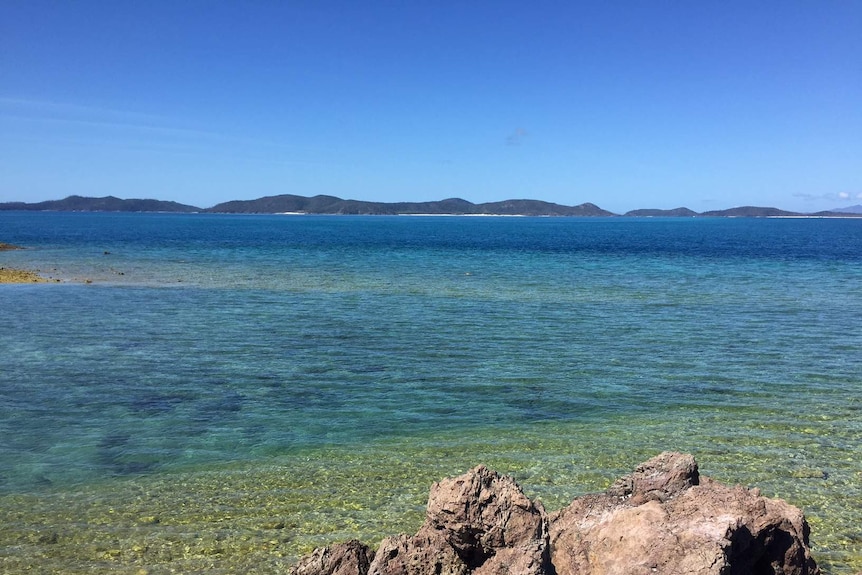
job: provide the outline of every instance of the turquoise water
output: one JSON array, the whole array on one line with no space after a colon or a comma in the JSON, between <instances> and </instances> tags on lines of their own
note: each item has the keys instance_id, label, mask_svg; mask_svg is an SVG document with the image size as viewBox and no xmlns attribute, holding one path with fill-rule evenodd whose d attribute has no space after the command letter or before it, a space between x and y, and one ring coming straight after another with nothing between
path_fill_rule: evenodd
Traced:
<instances>
[{"instance_id":1,"label":"turquoise water","mask_svg":"<svg viewBox=\"0 0 862 575\"><path fill-rule=\"evenodd\" d=\"M814 527L815 554L830 573L862 570L862 453L862 220L243 216L0 212L0 240L29 248L0 254L0 266L36 269L62 283L0 286L0 503L8 529L0 540L7 566L73 565L82 572L120 567L215 572L215 565L241 565L244 571L268 572L261 545L235 545L209 555L191 544L187 553L160 553L181 524L206 538L216 530L200 509L171 516L185 496L216 502L215 487L246 493L255 485L273 501L292 502L276 513L286 524L273 547L287 564L314 544L359 535L371 540L391 531L415 529L429 482L484 461L509 474L553 509L580 493L602 488L614 477L663 449L691 451L709 476L763 488L804 508ZM121 542L78 552L60 547L87 531L60 509L126 508L137 491L160 494L147 500L160 510L161 520L123 532L124 518L94 520ZM267 506L231 505L217 499L235 518ZM48 525L61 541L46 546L36 533ZM38 516L20 515L20 503L38 501ZM133 552L135 537L147 537L149 551ZM221 559L206 568L196 562L200 555ZM312 477L328 477L323 489Z\"/></svg>"}]
</instances>

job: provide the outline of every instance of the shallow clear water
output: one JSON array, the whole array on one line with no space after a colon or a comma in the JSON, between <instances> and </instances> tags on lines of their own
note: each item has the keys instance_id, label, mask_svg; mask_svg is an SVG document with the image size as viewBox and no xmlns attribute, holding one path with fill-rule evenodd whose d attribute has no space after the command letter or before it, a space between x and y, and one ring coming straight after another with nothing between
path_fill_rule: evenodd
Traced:
<instances>
[{"instance_id":1,"label":"shallow clear water","mask_svg":"<svg viewBox=\"0 0 862 575\"><path fill-rule=\"evenodd\" d=\"M482 462L515 476L527 492L556 509L581 492L602 489L612 478L663 449L691 451L709 476L755 486L803 507L813 526L816 559L832 573L862 570L862 394L862 220L639 219L251 216L22 213L0 213L0 240L30 248L0 254L0 265L38 269L61 284L0 286L0 526L0 570L62 565L65 572L159 570L272 573L314 545L356 536L372 541L392 532L416 530L429 483Z\"/></svg>"}]
</instances>

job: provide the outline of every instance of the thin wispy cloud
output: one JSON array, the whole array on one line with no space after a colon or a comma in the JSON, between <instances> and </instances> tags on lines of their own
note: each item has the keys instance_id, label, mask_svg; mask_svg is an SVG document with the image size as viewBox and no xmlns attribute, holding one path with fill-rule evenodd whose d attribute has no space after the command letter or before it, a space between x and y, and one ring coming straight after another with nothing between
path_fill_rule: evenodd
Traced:
<instances>
[{"instance_id":1,"label":"thin wispy cloud","mask_svg":"<svg viewBox=\"0 0 862 575\"><path fill-rule=\"evenodd\" d=\"M298 149L280 142L196 127L169 117L126 110L61 102L5 97L0 97L0 121L8 128L0 137L0 141L70 147L108 147L147 153L208 155L217 150L225 153L230 152L234 158L244 157L290 164L308 162L307 157L316 155L315 151Z\"/></svg>"},{"instance_id":2,"label":"thin wispy cloud","mask_svg":"<svg viewBox=\"0 0 862 575\"><path fill-rule=\"evenodd\" d=\"M529 134L526 129L522 128L517 128L510 134L506 138L506 146L520 146L525 140Z\"/></svg>"},{"instance_id":3,"label":"thin wispy cloud","mask_svg":"<svg viewBox=\"0 0 862 575\"><path fill-rule=\"evenodd\" d=\"M829 201L846 201L855 199L857 200L862 199L862 192L852 192L843 191L839 192L832 192L820 194L797 193L793 195L808 202L828 200Z\"/></svg>"},{"instance_id":4,"label":"thin wispy cloud","mask_svg":"<svg viewBox=\"0 0 862 575\"><path fill-rule=\"evenodd\" d=\"M180 126L166 117L124 110L40 100L0 97L0 118L24 121L73 125L84 127L101 128L177 136L215 138L224 138L228 136L212 131Z\"/></svg>"}]
</instances>

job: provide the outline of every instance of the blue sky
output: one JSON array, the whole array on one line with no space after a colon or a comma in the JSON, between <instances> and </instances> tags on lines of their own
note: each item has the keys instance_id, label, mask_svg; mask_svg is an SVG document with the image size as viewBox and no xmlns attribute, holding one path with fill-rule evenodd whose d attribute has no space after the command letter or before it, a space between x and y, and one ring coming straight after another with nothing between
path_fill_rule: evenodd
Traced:
<instances>
[{"instance_id":1,"label":"blue sky","mask_svg":"<svg viewBox=\"0 0 862 575\"><path fill-rule=\"evenodd\" d=\"M591 202L611 211L686 206L698 211L752 204L809 212L862 203L862 1L528 2L157 1L82 1L0 0L0 201L38 201L79 195L169 199L204 207L224 201L287 193L383 201L420 201L459 197L476 202L528 197L570 205Z\"/></svg>"}]
</instances>

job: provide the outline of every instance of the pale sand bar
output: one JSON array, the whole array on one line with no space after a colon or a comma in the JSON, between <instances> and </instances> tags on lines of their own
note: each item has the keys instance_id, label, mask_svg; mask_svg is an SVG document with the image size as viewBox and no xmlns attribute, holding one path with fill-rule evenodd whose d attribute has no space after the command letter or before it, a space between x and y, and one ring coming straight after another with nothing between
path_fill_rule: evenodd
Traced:
<instances>
[{"instance_id":1,"label":"pale sand bar","mask_svg":"<svg viewBox=\"0 0 862 575\"><path fill-rule=\"evenodd\" d=\"M0 284L19 283L39 283L49 281L34 272L26 270L0 267ZM23 249L18 246L0 242L0 251Z\"/></svg>"},{"instance_id":2,"label":"pale sand bar","mask_svg":"<svg viewBox=\"0 0 862 575\"><path fill-rule=\"evenodd\" d=\"M0 284L23 283L36 283L47 282L48 280L31 271L0 267Z\"/></svg>"}]
</instances>

